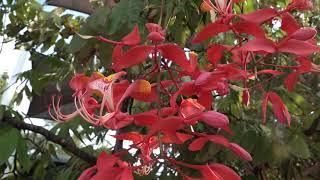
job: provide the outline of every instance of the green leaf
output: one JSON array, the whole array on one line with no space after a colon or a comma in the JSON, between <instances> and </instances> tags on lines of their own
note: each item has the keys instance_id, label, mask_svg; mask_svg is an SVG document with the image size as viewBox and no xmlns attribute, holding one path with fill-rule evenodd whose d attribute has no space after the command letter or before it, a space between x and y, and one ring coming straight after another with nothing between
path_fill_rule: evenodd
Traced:
<instances>
[{"instance_id":1,"label":"green leaf","mask_svg":"<svg viewBox=\"0 0 320 180\"><path fill-rule=\"evenodd\" d=\"M110 17L110 21L109 26L107 31L109 35L113 34L119 30L124 23L128 20L128 16L129 2L128 0L121 0L112 10Z\"/></svg>"},{"instance_id":2,"label":"green leaf","mask_svg":"<svg viewBox=\"0 0 320 180\"><path fill-rule=\"evenodd\" d=\"M19 161L21 165L23 170L27 172L29 172L29 171L31 167L31 161L28 155L28 150L26 142L24 138L19 134L18 136L18 140L16 149L18 161Z\"/></svg>"},{"instance_id":3,"label":"green leaf","mask_svg":"<svg viewBox=\"0 0 320 180\"><path fill-rule=\"evenodd\" d=\"M298 135L296 135L290 140L289 145L289 151L294 155L297 157L303 158L306 159L310 157L311 155L309 148L307 144L304 139L300 136Z\"/></svg>"},{"instance_id":4,"label":"green leaf","mask_svg":"<svg viewBox=\"0 0 320 180\"><path fill-rule=\"evenodd\" d=\"M102 7L94 11L94 13L87 19L87 23L85 27L83 28L88 28L87 30L94 32L104 33L105 28L107 24L107 22L109 15L110 12L108 8Z\"/></svg>"},{"instance_id":5,"label":"green leaf","mask_svg":"<svg viewBox=\"0 0 320 180\"><path fill-rule=\"evenodd\" d=\"M253 0L247 0L243 3L245 4L244 7L244 13L249 13L254 11L255 9L254 10L254 5Z\"/></svg>"},{"instance_id":6,"label":"green leaf","mask_svg":"<svg viewBox=\"0 0 320 180\"><path fill-rule=\"evenodd\" d=\"M10 126L6 125L1 125L0 130L0 147L1 145L0 152L0 165L6 162L15 149L18 141L19 131L15 129Z\"/></svg>"},{"instance_id":7,"label":"green leaf","mask_svg":"<svg viewBox=\"0 0 320 180\"><path fill-rule=\"evenodd\" d=\"M257 136L258 139L254 149L252 153L253 155L253 162L255 165L259 165L264 163L271 159L272 157L271 151L272 152L271 140L264 136Z\"/></svg>"},{"instance_id":8,"label":"green leaf","mask_svg":"<svg viewBox=\"0 0 320 180\"><path fill-rule=\"evenodd\" d=\"M100 63L107 69L111 69L112 61L111 56L112 58L113 47L112 45L104 43L100 43L99 46L99 51L98 56L100 60Z\"/></svg>"},{"instance_id":9,"label":"green leaf","mask_svg":"<svg viewBox=\"0 0 320 180\"><path fill-rule=\"evenodd\" d=\"M1 105L0 106L0 119L2 119L5 111L5 106Z\"/></svg>"},{"instance_id":10,"label":"green leaf","mask_svg":"<svg viewBox=\"0 0 320 180\"><path fill-rule=\"evenodd\" d=\"M140 15L144 7L144 3L143 0L129 0L128 11L128 21L130 29L134 27L137 24L141 24L138 22L140 22L145 19L140 18Z\"/></svg>"}]
</instances>

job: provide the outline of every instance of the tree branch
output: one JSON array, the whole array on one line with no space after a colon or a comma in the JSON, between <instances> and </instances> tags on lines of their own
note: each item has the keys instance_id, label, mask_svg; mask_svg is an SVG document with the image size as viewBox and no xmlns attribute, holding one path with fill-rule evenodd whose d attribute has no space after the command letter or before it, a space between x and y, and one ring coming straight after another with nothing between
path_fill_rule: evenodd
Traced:
<instances>
[{"instance_id":1,"label":"tree branch","mask_svg":"<svg viewBox=\"0 0 320 180\"><path fill-rule=\"evenodd\" d=\"M86 162L92 165L96 164L96 157L80 149L71 141L69 141L62 137L57 135L50 131L42 127L26 123L12 118L4 117L1 121L9 124L20 130L22 129L31 131L35 133L41 134L43 136L48 140L57 144L58 144L66 150Z\"/></svg>"},{"instance_id":2,"label":"tree branch","mask_svg":"<svg viewBox=\"0 0 320 180\"><path fill-rule=\"evenodd\" d=\"M77 11L82 12L88 14L90 14L94 12L94 10L91 6L89 0L48 0L45 2L49 5L51 5ZM106 7L111 8L116 4L115 0L105 0L104 3Z\"/></svg>"}]
</instances>

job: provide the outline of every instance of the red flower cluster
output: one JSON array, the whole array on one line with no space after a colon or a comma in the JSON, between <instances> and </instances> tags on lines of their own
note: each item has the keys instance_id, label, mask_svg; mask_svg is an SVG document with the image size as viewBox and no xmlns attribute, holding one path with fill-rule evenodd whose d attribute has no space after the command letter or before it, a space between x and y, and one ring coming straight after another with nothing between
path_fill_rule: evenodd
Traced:
<instances>
[{"instance_id":1,"label":"red flower cluster","mask_svg":"<svg viewBox=\"0 0 320 180\"><path fill-rule=\"evenodd\" d=\"M149 43L140 45L141 37L137 27L119 42L100 37L94 37L104 42L114 44L115 48L112 57L112 68L116 73L107 77L97 72L88 77L83 74L76 74L70 82L70 87L75 91L74 95L75 112L69 115L61 114L59 105L60 97L56 103L53 97L53 117L60 121L67 121L79 115L95 126L103 126L110 129L118 129L132 124L148 128L147 133L132 132L112 136L120 140L128 140L133 143L130 148L138 149L141 153L137 159L141 165L122 161L121 156L129 150L122 151L112 155L101 153L95 166L84 171L79 179L83 180L92 179L117 179L128 180L133 179L132 172L146 176L152 169L152 165L160 159L167 161L186 179L195 179L188 176L180 169L185 167L197 170L202 174L201 180L224 179L235 180L240 178L232 169L220 164L193 165L178 161L168 155L169 148L168 144L180 144L189 143L188 147L189 151L200 151L207 142L218 144L230 150L246 162L252 160L250 154L237 144L229 142L223 135L195 132L192 127L198 123L203 123L210 127L223 130L232 135L234 134L229 127L229 118L225 115L212 109L213 93L219 96L229 95L230 88L242 90L243 105L248 106L250 101L250 90L247 81L262 74L272 76L268 80L285 73L271 68L284 69L292 69L292 73L287 76L285 84L288 89L292 91L300 73L315 72L317 68L307 57L311 54L320 50L313 42L316 32L313 28L301 28L289 12L293 10L303 10L311 7L310 1L293 1L286 9L281 11L269 8L256 11L252 13L239 15L232 13L232 5L238 1L217 0L213 3L209 0L204 0L205 5L218 13L219 19L203 28L193 40L193 43L199 43L221 33L232 31L238 39L239 44L233 46L217 44L210 44L207 50L207 56L210 63L206 68L200 67L197 54L191 52L187 58L185 51L176 44L165 43L165 31L157 24L147 23L146 27L149 32L147 38ZM265 92L265 97L262 104L263 118L265 122L268 101L272 104L273 113L280 123L286 123L290 126L291 118L289 112L279 96L274 91ZM141 79L130 82L121 78L127 73L123 70L142 63L147 60L154 62L150 72L143 77L158 75L158 81L152 84L145 80ZM121 104L128 97L141 101L157 103L159 108L133 115L120 111ZM286 32L287 36L276 42L267 37L261 25L270 22L274 17L281 18L282 22L281 29ZM274 64L265 64L264 60L272 53L293 53L299 66L281 66ZM233 62L226 64L218 64L226 51L231 53ZM166 70L171 78L162 80L160 74ZM169 95L170 103L164 102L160 98L162 94ZM230 84L237 81L243 82L243 88ZM259 68L257 72L249 68L249 63L254 63L254 68ZM191 80L187 82L181 81L181 77L188 76ZM177 69L169 64L168 59L181 68ZM172 76L172 71L178 71L178 77ZM160 155L154 154L154 150L160 148ZM255 86L259 85L263 90L263 84L259 82ZM169 87L176 87L174 93ZM246 34L250 38L245 38L242 34Z\"/></svg>"}]
</instances>

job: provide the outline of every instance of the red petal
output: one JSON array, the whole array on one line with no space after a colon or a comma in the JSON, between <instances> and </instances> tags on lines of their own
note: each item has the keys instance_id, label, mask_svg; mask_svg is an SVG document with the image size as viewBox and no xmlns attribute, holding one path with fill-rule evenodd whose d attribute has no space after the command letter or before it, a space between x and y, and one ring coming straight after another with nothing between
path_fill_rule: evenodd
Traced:
<instances>
[{"instance_id":1,"label":"red petal","mask_svg":"<svg viewBox=\"0 0 320 180\"><path fill-rule=\"evenodd\" d=\"M177 136L183 143L188 140L192 138L193 136L188 134L180 133L177 132L176 134Z\"/></svg>"},{"instance_id":2,"label":"red petal","mask_svg":"<svg viewBox=\"0 0 320 180\"><path fill-rule=\"evenodd\" d=\"M252 158L250 154L240 146L239 145L234 143L230 143L229 145L229 149L239 156L241 158L246 161L252 161Z\"/></svg>"},{"instance_id":3,"label":"red petal","mask_svg":"<svg viewBox=\"0 0 320 180\"><path fill-rule=\"evenodd\" d=\"M222 126L224 127L219 127L222 129L226 132L230 134L231 135L235 135L235 134L231 129L231 128L227 126Z\"/></svg>"},{"instance_id":4,"label":"red petal","mask_svg":"<svg viewBox=\"0 0 320 180\"><path fill-rule=\"evenodd\" d=\"M83 171L78 179L79 180L90 180L91 178L92 177L93 177L96 172L96 168L97 170L96 166L92 166L94 167L91 167Z\"/></svg>"},{"instance_id":5,"label":"red petal","mask_svg":"<svg viewBox=\"0 0 320 180\"><path fill-rule=\"evenodd\" d=\"M312 64L311 60L307 59L309 58L302 57L301 57L297 58L297 61L299 61L300 65L300 67L298 69L299 72L301 73L310 72L312 68Z\"/></svg>"},{"instance_id":6,"label":"red petal","mask_svg":"<svg viewBox=\"0 0 320 180\"><path fill-rule=\"evenodd\" d=\"M216 65L217 62L222 58L224 50L226 49L226 47L219 44L211 44L207 51L207 56L209 61L214 65Z\"/></svg>"},{"instance_id":7,"label":"red petal","mask_svg":"<svg viewBox=\"0 0 320 180\"><path fill-rule=\"evenodd\" d=\"M126 90L117 104L115 109L116 113L119 109L123 101L128 97L135 93L146 94L150 94L151 92L151 85L148 81L144 80L137 80L135 81L129 85L128 89Z\"/></svg>"},{"instance_id":8,"label":"red petal","mask_svg":"<svg viewBox=\"0 0 320 180\"><path fill-rule=\"evenodd\" d=\"M77 74L72 77L72 78L69 82L69 84L70 88L74 90L74 91L78 91L84 89L89 81L89 77L88 77L83 74Z\"/></svg>"},{"instance_id":9,"label":"red petal","mask_svg":"<svg viewBox=\"0 0 320 180\"><path fill-rule=\"evenodd\" d=\"M243 22L240 22L233 24L233 27L235 31L241 34L242 33L244 33L252 35L256 37L257 38L265 38L265 34L261 27L258 24L246 21L241 21Z\"/></svg>"},{"instance_id":10,"label":"red petal","mask_svg":"<svg viewBox=\"0 0 320 180\"><path fill-rule=\"evenodd\" d=\"M133 117L127 113L118 112L120 113L116 113L115 116L109 119L105 120L101 120L99 121L104 121L104 127L108 128L109 129L116 130L127 126L133 122Z\"/></svg>"},{"instance_id":11,"label":"red petal","mask_svg":"<svg viewBox=\"0 0 320 180\"><path fill-rule=\"evenodd\" d=\"M191 69L193 72L196 71L197 71L198 65L198 54L197 54L194 52L190 52L189 54L189 58Z\"/></svg>"},{"instance_id":12,"label":"red petal","mask_svg":"<svg viewBox=\"0 0 320 180\"><path fill-rule=\"evenodd\" d=\"M291 121L291 117L289 113L287 108L281 99L277 94L273 92L269 92L269 99L272 104L272 107L274 114L279 121L281 123L285 123L287 120L288 125L290 126Z\"/></svg>"},{"instance_id":13,"label":"red petal","mask_svg":"<svg viewBox=\"0 0 320 180\"><path fill-rule=\"evenodd\" d=\"M107 154L105 151L102 151L98 157L97 160L97 170L100 171L104 171L102 170L107 169L113 167L115 163L120 159L115 156Z\"/></svg>"},{"instance_id":14,"label":"red petal","mask_svg":"<svg viewBox=\"0 0 320 180\"><path fill-rule=\"evenodd\" d=\"M132 171L128 168L124 168L121 173L122 174L120 174L116 177L113 179L122 180L134 180L132 173Z\"/></svg>"},{"instance_id":15,"label":"red petal","mask_svg":"<svg viewBox=\"0 0 320 180\"><path fill-rule=\"evenodd\" d=\"M317 31L313 28L301 28L297 30L290 35L290 39L294 39L298 40L305 41L309 40L315 37L317 33Z\"/></svg>"},{"instance_id":16,"label":"red petal","mask_svg":"<svg viewBox=\"0 0 320 180\"><path fill-rule=\"evenodd\" d=\"M264 70L259 71L258 70L257 75L264 74L272 74L274 76L281 75L284 73L276 70L266 69Z\"/></svg>"},{"instance_id":17,"label":"red petal","mask_svg":"<svg viewBox=\"0 0 320 180\"><path fill-rule=\"evenodd\" d=\"M197 139L192 142L188 147L189 150L192 151L198 151L202 149L206 142L208 142L208 139L205 137L201 137Z\"/></svg>"},{"instance_id":18,"label":"red petal","mask_svg":"<svg viewBox=\"0 0 320 180\"><path fill-rule=\"evenodd\" d=\"M281 22L281 29L288 33L289 35L291 34L300 28L299 24L298 23L295 19L290 13L286 12L286 13L281 14L282 21Z\"/></svg>"},{"instance_id":19,"label":"red petal","mask_svg":"<svg viewBox=\"0 0 320 180\"><path fill-rule=\"evenodd\" d=\"M116 45L113 51L112 57L112 61L114 65L115 65L119 64L119 61L118 63L120 57L123 55L123 49L122 51L123 45ZM116 71L121 71L121 69L117 68L119 67L113 66L113 69Z\"/></svg>"},{"instance_id":20,"label":"red petal","mask_svg":"<svg viewBox=\"0 0 320 180\"><path fill-rule=\"evenodd\" d=\"M177 90L173 96L171 96L170 101L170 106L174 108L176 108L178 106L176 102L177 97L183 92L188 93L190 95L192 95L195 91L196 87L195 89L194 82L187 82L183 84L178 91Z\"/></svg>"},{"instance_id":21,"label":"red petal","mask_svg":"<svg viewBox=\"0 0 320 180\"><path fill-rule=\"evenodd\" d=\"M163 58L171 60L175 63L177 64L185 70L190 72L191 70L192 72L191 66L187 58L184 50L178 46L174 44L162 44L164 45L159 45L158 47Z\"/></svg>"},{"instance_id":22,"label":"red petal","mask_svg":"<svg viewBox=\"0 0 320 180\"><path fill-rule=\"evenodd\" d=\"M296 39L291 39L287 41L282 43L278 46L278 50L281 52L286 52L294 54L301 56L307 56L315 52L319 52L320 51L320 47L316 46L304 41L294 40Z\"/></svg>"},{"instance_id":23,"label":"red petal","mask_svg":"<svg viewBox=\"0 0 320 180\"><path fill-rule=\"evenodd\" d=\"M284 81L285 85L289 92L293 91L295 86L298 81L298 77L300 73L296 72L292 72L294 73L289 74L285 79Z\"/></svg>"},{"instance_id":24,"label":"red petal","mask_svg":"<svg viewBox=\"0 0 320 180\"><path fill-rule=\"evenodd\" d=\"M217 144L224 145L222 146L228 147L229 145L229 141L224 137L220 135L209 135L211 136L207 136L207 139L211 141L212 142L216 143Z\"/></svg>"},{"instance_id":25,"label":"red petal","mask_svg":"<svg viewBox=\"0 0 320 180\"><path fill-rule=\"evenodd\" d=\"M126 45L135 45L140 43L141 39L139 32L138 26L136 25L132 31L133 32L131 32L126 36L122 39L122 42Z\"/></svg>"},{"instance_id":26,"label":"red petal","mask_svg":"<svg viewBox=\"0 0 320 180\"><path fill-rule=\"evenodd\" d=\"M276 50L274 43L270 40L266 39L254 39L250 41L246 43L246 44L239 48L239 50L248 51L264 51L268 53L274 53Z\"/></svg>"},{"instance_id":27,"label":"red petal","mask_svg":"<svg viewBox=\"0 0 320 180\"><path fill-rule=\"evenodd\" d=\"M219 174L223 180L241 180L240 176L233 170L230 168L224 165L216 163L209 165L211 169Z\"/></svg>"},{"instance_id":28,"label":"red petal","mask_svg":"<svg viewBox=\"0 0 320 180\"><path fill-rule=\"evenodd\" d=\"M249 90L245 89L247 90L242 91L242 101L243 105L248 106L249 106L250 102L250 94Z\"/></svg>"},{"instance_id":29,"label":"red petal","mask_svg":"<svg viewBox=\"0 0 320 180\"><path fill-rule=\"evenodd\" d=\"M137 93L132 93L131 96L132 97L137 100L145 102L157 102L158 100L156 88L156 86L152 86L151 88L151 92L149 93L141 93L135 92Z\"/></svg>"},{"instance_id":30,"label":"red petal","mask_svg":"<svg viewBox=\"0 0 320 180\"><path fill-rule=\"evenodd\" d=\"M163 107L165 108L161 108L160 112L160 116L163 117L165 117L173 115L177 113L177 109L172 107ZM157 109L154 109L146 112L153 113L155 115L157 115L158 111Z\"/></svg>"},{"instance_id":31,"label":"red petal","mask_svg":"<svg viewBox=\"0 0 320 180\"><path fill-rule=\"evenodd\" d=\"M269 20L278 15L278 14L277 10L270 8L266 8L264 9L258 10L251 13L239 15L242 20L243 18L243 20L259 24L263 23L268 20Z\"/></svg>"},{"instance_id":32,"label":"red petal","mask_svg":"<svg viewBox=\"0 0 320 180\"><path fill-rule=\"evenodd\" d=\"M162 31L162 27L160 25L153 23L146 23L145 25L149 32L149 33L152 32L157 32Z\"/></svg>"},{"instance_id":33,"label":"red petal","mask_svg":"<svg viewBox=\"0 0 320 180\"><path fill-rule=\"evenodd\" d=\"M163 137L161 138L161 142L164 143L178 144L182 144L186 141L192 138L193 136L188 134L178 133L165 133Z\"/></svg>"},{"instance_id":34,"label":"red petal","mask_svg":"<svg viewBox=\"0 0 320 180\"><path fill-rule=\"evenodd\" d=\"M155 32L151 32L147 37L148 40L159 43L164 41L165 39L165 38L161 33Z\"/></svg>"},{"instance_id":35,"label":"red petal","mask_svg":"<svg viewBox=\"0 0 320 180\"><path fill-rule=\"evenodd\" d=\"M213 73L211 72L202 72L197 78L194 83L196 86L201 86L206 84L214 78Z\"/></svg>"},{"instance_id":36,"label":"red petal","mask_svg":"<svg viewBox=\"0 0 320 180\"><path fill-rule=\"evenodd\" d=\"M155 124L158 118L157 117L155 114L143 113L138 114L134 115L134 121L136 125L141 126L145 126L150 127Z\"/></svg>"},{"instance_id":37,"label":"red petal","mask_svg":"<svg viewBox=\"0 0 320 180\"><path fill-rule=\"evenodd\" d=\"M228 117L221 113L213 111L207 111L209 112L205 112L200 115L200 120L213 127L219 128L220 127L227 126L229 124L229 120Z\"/></svg>"},{"instance_id":38,"label":"red petal","mask_svg":"<svg viewBox=\"0 0 320 180\"><path fill-rule=\"evenodd\" d=\"M201 171L202 176L201 180L223 180L221 176L216 172L211 169L208 165L204 165L198 170Z\"/></svg>"},{"instance_id":39,"label":"red petal","mask_svg":"<svg viewBox=\"0 0 320 180\"><path fill-rule=\"evenodd\" d=\"M207 110L211 110L212 108L213 97L211 91L204 91L200 92L198 96L198 100L199 104L200 104L206 108Z\"/></svg>"},{"instance_id":40,"label":"red petal","mask_svg":"<svg viewBox=\"0 0 320 180\"><path fill-rule=\"evenodd\" d=\"M198 103L196 99L192 99L190 98L185 100L183 99L180 105L179 111L180 115L184 118L187 118L199 114L205 110L205 107Z\"/></svg>"},{"instance_id":41,"label":"red petal","mask_svg":"<svg viewBox=\"0 0 320 180\"><path fill-rule=\"evenodd\" d=\"M175 116L170 116L172 117L163 118L159 119L151 128L148 134L148 137L150 137L157 132L162 131L171 132L175 133L178 130L182 128L183 128L184 124L183 119L179 117Z\"/></svg>"},{"instance_id":42,"label":"red petal","mask_svg":"<svg viewBox=\"0 0 320 180\"><path fill-rule=\"evenodd\" d=\"M116 66L121 69L130 67L141 63L145 60L147 59L148 55L152 52L153 48L154 47L146 45L142 45L140 46L136 46L131 48L126 52L124 53L122 57L120 57L118 62L117 62Z\"/></svg>"},{"instance_id":43,"label":"red petal","mask_svg":"<svg viewBox=\"0 0 320 180\"><path fill-rule=\"evenodd\" d=\"M204 27L196 36L193 40L192 43L200 43L205 40L211 37L218 35L219 33L226 32L230 29L230 26L226 24L221 23L216 21L217 22L215 22Z\"/></svg>"},{"instance_id":44,"label":"red petal","mask_svg":"<svg viewBox=\"0 0 320 180\"><path fill-rule=\"evenodd\" d=\"M123 170L121 168L115 167L117 168L112 168L104 169L100 171L98 171L96 175L89 180L99 180L114 179L120 174L121 174Z\"/></svg>"},{"instance_id":45,"label":"red petal","mask_svg":"<svg viewBox=\"0 0 320 180\"><path fill-rule=\"evenodd\" d=\"M131 141L135 144L141 142L143 139L143 135L142 135L137 132L129 132L129 133L117 135L113 135L113 137L119 140L127 140Z\"/></svg>"}]
</instances>

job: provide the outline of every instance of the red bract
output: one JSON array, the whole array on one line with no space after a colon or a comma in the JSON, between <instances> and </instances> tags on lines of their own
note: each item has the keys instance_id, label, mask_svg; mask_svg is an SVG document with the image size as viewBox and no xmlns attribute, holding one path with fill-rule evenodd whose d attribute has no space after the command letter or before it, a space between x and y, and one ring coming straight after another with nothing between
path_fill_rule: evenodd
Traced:
<instances>
[{"instance_id":1,"label":"red bract","mask_svg":"<svg viewBox=\"0 0 320 180\"><path fill-rule=\"evenodd\" d=\"M98 157L96 166L90 168L84 171L79 178L79 180L103 180L107 179L128 180L133 180L132 170L128 164L120 160L120 158L116 156L112 155L108 155L107 153L103 152Z\"/></svg>"},{"instance_id":2,"label":"red bract","mask_svg":"<svg viewBox=\"0 0 320 180\"><path fill-rule=\"evenodd\" d=\"M267 103L270 102L271 102L272 106L272 109L275 116L279 121L281 123L286 123L290 126L291 121L291 117L289 113L287 108L279 96L274 92L269 92L265 94L265 96L264 100L262 104L263 120L264 123L266 119L266 115Z\"/></svg>"},{"instance_id":3,"label":"red bract","mask_svg":"<svg viewBox=\"0 0 320 180\"><path fill-rule=\"evenodd\" d=\"M182 117L187 118L193 116L198 115L204 111L206 109L202 105L198 103L196 99L186 99L188 100L183 100L180 105L180 109L179 111Z\"/></svg>"},{"instance_id":4,"label":"red bract","mask_svg":"<svg viewBox=\"0 0 320 180\"><path fill-rule=\"evenodd\" d=\"M242 34L242 33L252 35L256 37L261 38L265 37L265 35L262 29L257 24L250 22L239 22L232 24L225 23L221 18L213 23L205 27L200 31L192 42L195 43L199 43L211 37L213 37L219 34L220 33L226 32L230 30L232 30L237 33Z\"/></svg>"},{"instance_id":5,"label":"red bract","mask_svg":"<svg viewBox=\"0 0 320 180\"><path fill-rule=\"evenodd\" d=\"M262 51L267 53L284 52L295 54L299 56L307 56L315 52L319 52L320 48L306 41L296 40L298 39L292 39L292 36L291 39L286 40L279 43L274 43L270 40L266 39L255 39L250 41L240 48L240 50L244 51L248 51L257 52Z\"/></svg>"},{"instance_id":6,"label":"red bract","mask_svg":"<svg viewBox=\"0 0 320 180\"><path fill-rule=\"evenodd\" d=\"M161 26L160 26L157 24L151 23L147 23L146 25L146 29L147 28L149 32L148 39L149 40L154 42L157 43L161 42L165 40L165 33Z\"/></svg>"},{"instance_id":7,"label":"red bract","mask_svg":"<svg viewBox=\"0 0 320 180\"><path fill-rule=\"evenodd\" d=\"M201 136L195 140L189 145L188 149L191 151L198 151L202 149L206 142L210 141L214 143L219 144L231 150L232 151L241 158L246 161L252 161L252 158L250 154L241 147L238 145L234 143L229 143L229 141L224 137L220 135L208 135L200 134ZM199 134L198 135L199 137Z\"/></svg>"},{"instance_id":8,"label":"red bract","mask_svg":"<svg viewBox=\"0 0 320 180\"><path fill-rule=\"evenodd\" d=\"M230 168L221 164L215 163L207 165L193 165L177 161L170 159L171 162L177 166L181 166L197 170L201 173L201 178L193 178L189 176L188 176L182 172L180 172L182 175L184 180L239 180L241 179L239 175L238 175Z\"/></svg>"},{"instance_id":9,"label":"red bract","mask_svg":"<svg viewBox=\"0 0 320 180\"><path fill-rule=\"evenodd\" d=\"M116 70L127 68L141 63L145 61L151 53L159 52L162 56L164 58L171 60L187 71L191 71L191 67L190 63L187 59L187 58L183 49L182 49L178 46L174 44L162 44L164 45L155 46L150 46L146 45L136 46L131 48L127 51L113 64L113 68L118 69Z\"/></svg>"},{"instance_id":10,"label":"red bract","mask_svg":"<svg viewBox=\"0 0 320 180\"><path fill-rule=\"evenodd\" d=\"M293 9L302 10L309 10L313 8L313 5L311 1L309 0L292 0L290 4L288 5L287 9L290 10L295 10Z\"/></svg>"},{"instance_id":11,"label":"red bract","mask_svg":"<svg viewBox=\"0 0 320 180\"><path fill-rule=\"evenodd\" d=\"M250 94L248 90L247 89L243 91L242 92L242 102L245 106L249 106L250 102Z\"/></svg>"}]
</instances>

